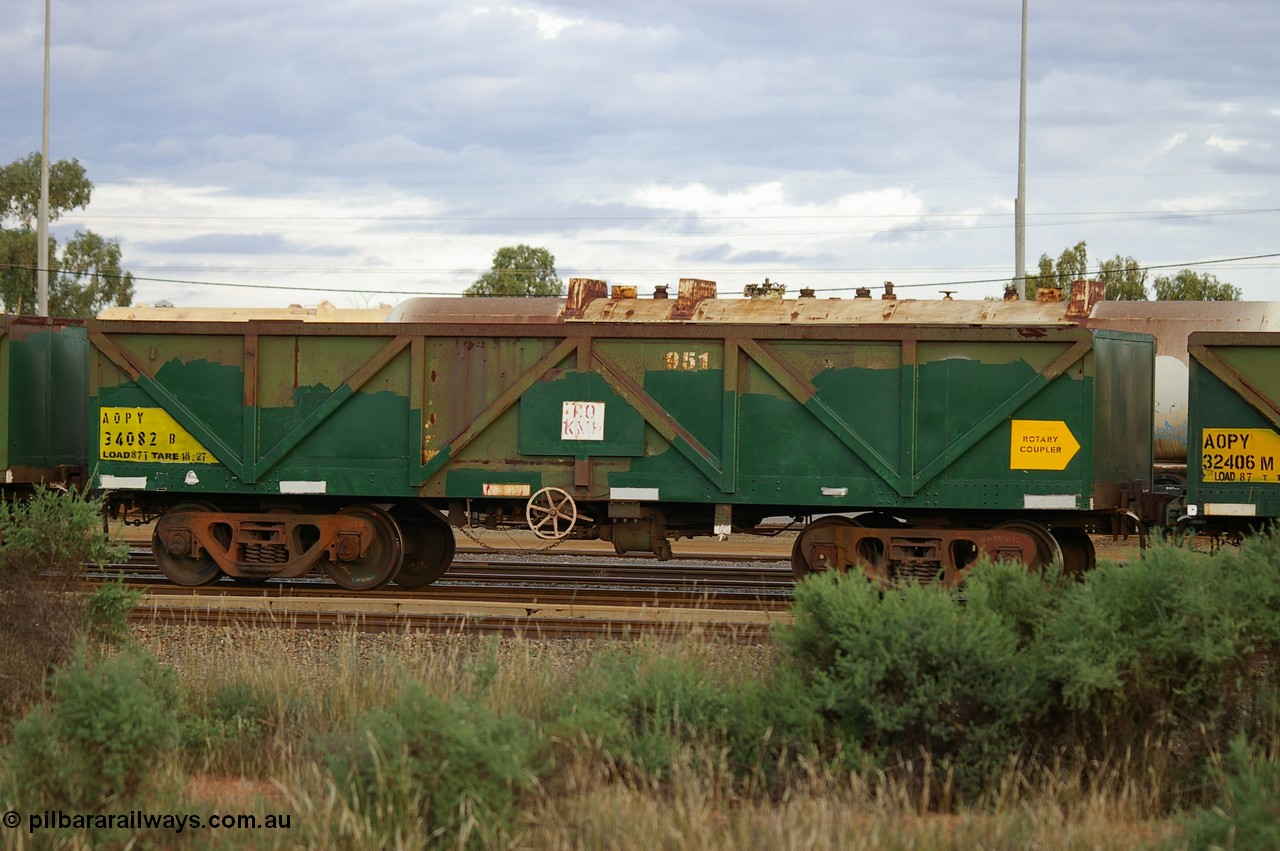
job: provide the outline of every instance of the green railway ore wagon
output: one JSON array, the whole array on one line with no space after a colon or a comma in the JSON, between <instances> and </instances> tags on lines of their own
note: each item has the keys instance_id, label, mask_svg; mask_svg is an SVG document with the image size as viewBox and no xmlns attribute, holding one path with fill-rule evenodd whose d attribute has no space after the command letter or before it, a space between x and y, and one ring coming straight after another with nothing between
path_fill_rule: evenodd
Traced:
<instances>
[{"instance_id":1,"label":"green railway ore wagon","mask_svg":"<svg viewBox=\"0 0 1280 851\"><path fill-rule=\"evenodd\" d=\"M318 567L347 587L422 586L443 574L453 553L452 525L525 526L544 538L587 537L611 540L618 552L647 551L666 557L673 537L752 530L764 517L857 514L817 519L799 535L793 559L797 571L860 566L889 581L911 575L956 581L979 555L1042 563L1062 556L1074 570L1089 566L1093 551L1085 531L1131 513L1150 484L1153 344L1146 336L1087 329L1033 304L844 300L716 300L710 282L683 281L677 299L608 297L601 282L573 280L568 300L422 299L404 303L384 323L218 322L95 322L91 328L91 402L96 420L94 461L115 502L141 519L159 515L154 542L161 565L176 581L194 584L232 577L293 576Z\"/></svg>"},{"instance_id":2,"label":"green railway ore wagon","mask_svg":"<svg viewBox=\"0 0 1280 851\"><path fill-rule=\"evenodd\" d=\"M1280 332L1200 332L1189 335L1189 437L1187 513L1191 522L1204 531L1234 535L1261 528L1280 515Z\"/></svg>"},{"instance_id":3,"label":"green railway ore wagon","mask_svg":"<svg viewBox=\"0 0 1280 851\"><path fill-rule=\"evenodd\" d=\"M5 485L31 485L39 482L83 485L86 481L87 444L85 426L87 386L87 337L83 321L6 315L0 318L0 474Z\"/></svg>"}]
</instances>

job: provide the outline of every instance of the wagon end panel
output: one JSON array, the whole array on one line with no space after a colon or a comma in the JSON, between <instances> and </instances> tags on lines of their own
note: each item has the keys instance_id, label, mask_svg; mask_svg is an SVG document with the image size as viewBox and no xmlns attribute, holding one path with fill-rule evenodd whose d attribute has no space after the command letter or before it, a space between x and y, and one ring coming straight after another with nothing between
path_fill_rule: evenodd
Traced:
<instances>
[{"instance_id":1,"label":"wagon end panel","mask_svg":"<svg viewBox=\"0 0 1280 851\"><path fill-rule=\"evenodd\" d=\"M88 453L84 428L87 379L87 344L83 321L37 317L4 316L0 329L0 428L0 473L7 484L82 480Z\"/></svg>"},{"instance_id":2,"label":"wagon end panel","mask_svg":"<svg viewBox=\"0 0 1280 851\"><path fill-rule=\"evenodd\" d=\"M1280 516L1280 334L1269 332L1212 333L1204 332L1190 334L1189 345L1188 513L1209 524L1227 528L1250 527Z\"/></svg>"},{"instance_id":3,"label":"wagon end panel","mask_svg":"<svg viewBox=\"0 0 1280 851\"><path fill-rule=\"evenodd\" d=\"M1131 509L1140 495L1151 490L1154 443L1152 421L1155 404L1155 340L1148 335L1121 332L1101 331L1094 334L1094 351L1097 379L1093 405L1094 427L1093 431L1094 503L1099 508Z\"/></svg>"}]
</instances>

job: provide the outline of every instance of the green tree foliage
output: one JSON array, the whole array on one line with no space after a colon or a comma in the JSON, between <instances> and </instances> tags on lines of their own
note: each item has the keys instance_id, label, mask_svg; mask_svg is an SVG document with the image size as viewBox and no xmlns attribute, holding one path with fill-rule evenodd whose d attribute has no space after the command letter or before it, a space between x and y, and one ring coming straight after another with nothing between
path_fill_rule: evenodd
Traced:
<instances>
[{"instance_id":1,"label":"green tree foliage","mask_svg":"<svg viewBox=\"0 0 1280 851\"><path fill-rule=\"evenodd\" d=\"M563 287L555 269L555 257L546 249L521 244L500 248L495 252L491 270L483 274L464 292L464 296L530 296L555 297L563 294Z\"/></svg>"},{"instance_id":2,"label":"green tree foliage","mask_svg":"<svg viewBox=\"0 0 1280 851\"><path fill-rule=\"evenodd\" d=\"M1072 281L1088 277L1088 263L1086 243L1082 241L1064 250L1056 262L1047 254L1042 254L1038 266L1038 274L1027 274L1025 296L1029 300L1036 300L1037 289L1046 288L1062 289L1069 286Z\"/></svg>"},{"instance_id":3,"label":"green tree foliage","mask_svg":"<svg viewBox=\"0 0 1280 851\"><path fill-rule=\"evenodd\" d=\"M1121 257L1118 253L1113 259L1100 261L1099 266L1098 279L1104 283L1107 298L1111 300L1148 300L1148 294L1146 284L1147 272L1133 257Z\"/></svg>"},{"instance_id":4,"label":"green tree foliage","mask_svg":"<svg viewBox=\"0 0 1280 851\"><path fill-rule=\"evenodd\" d=\"M33 153L26 158L14 161L0 169L0 221L15 220L22 229L33 230L37 220L40 188L41 154ZM77 159L54 161L50 167L49 200L49 217L53 222L66 211L86 207L89 203L93 186Z\"/></svg>"},{"instance_id":5,"label":"green tree foliage","mask_svg":"<svg viewBox=\"0 0 1280 851\"><path fill-rule=\"evenodd\" d=\"M50 236L49 265L49 312L54 315L89 317L107 305L129 305L133 299L133 275L123 270L119 243L87 230L78 230L60 251L57 241ZM37 235L36 228L40 191L41 157L37 152L0 168L0 300L9 312L33 312L36 302ZM78 160L58 160L50 166L49 219L51 223L69 211L88 206L93 188Z\"/></svg>"},{"instance_id":6,"label":"green tree foliage","mask_svg":"<svg viewBox=\"0 0 1280 851\"><path fill-rule=\"evenodd\" d=\"M1166 276L1158 276L1154 279L1153 286L1157 300L1239 301L1241 297L1241 290L1233 285L1218 281L1214 275L1207 273L1197 273L1191 270L1183 269L1172 277Z\"/></svg>"},{"instance_id":7,"label":"green tree foliage","mask_svg":"<svg viewBox=\"0 0 1280 851\"><path fill-rule=\"evenodd\" d=\"M1089 274L1086 242L1081 241L1063 251L1056 261L1047 254L1041 254L1038 274L1027 274L1025 297L1034 301L1040 288L1063 289L1076 280L1091 278L1105 283L1107 300L1147 300L1149 296L1146 284L1148 273L1134 257L1117 255L1112 259L1100 261L1096 275ZM1157 276L1152 283L1156 300L1234 301L1241 299L1241 290L1233 285L1218 281L1215 276L1184 269L1173 276Z\"/></svg>"}]
</instances>

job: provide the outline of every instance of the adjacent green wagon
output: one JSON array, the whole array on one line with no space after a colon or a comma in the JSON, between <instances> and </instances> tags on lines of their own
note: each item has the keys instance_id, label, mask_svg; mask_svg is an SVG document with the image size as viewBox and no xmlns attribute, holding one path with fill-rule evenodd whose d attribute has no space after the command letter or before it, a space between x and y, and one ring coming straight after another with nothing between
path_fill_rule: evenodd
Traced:
<instances>
[{"instance_id":1,"label":"adjacent green wagon","mask_svg":"<svg viewBox=\"0 0 1280 851\"><path fill-rule=\"evenodd\" d=\"M6 315L0 317L0 475L4 484L21 486L41 483L84 484L86 480L86 453L87 337L83 321Z\"/></svg>"},{"instance_id":2,"label":"adjacent green wagon","mask_svg":"<svg viewBox=\"0 0 1280 851\"><path fill-rule=\"evenodd\" d=\"M1190 387L1187 520L1201 531L1236 535L1265 526L1280 515L1280 332L1202 332L1189 335Z\"/></svg>"}]
</instances>

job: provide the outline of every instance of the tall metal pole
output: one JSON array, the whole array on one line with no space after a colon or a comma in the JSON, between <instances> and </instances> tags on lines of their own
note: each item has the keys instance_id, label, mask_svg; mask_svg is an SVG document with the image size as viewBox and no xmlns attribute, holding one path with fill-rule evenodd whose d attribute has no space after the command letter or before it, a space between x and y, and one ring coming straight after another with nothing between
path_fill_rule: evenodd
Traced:
<instances>
[{"instance_id":1,"label":"tall metal pole","mask_svg":"<svg viewBox=\"0 0 1280 851\"><path fill-rule=\"evenodd\" d=\"M50 12L51 0L45 0L44 82L41 163L41 188L38 211L37 234L37 315L48 316L48 273L49 269L48 254L49 184L49 111L50 89Z\"/></svg>"},{"instance_id":2,"label":"tall metal pole","mask_svg":"<svg viewBox=\"0 0 1280 851\"><path fill-rule=\"evenodd\" d=\"M1018 173L1017 197L1015 201L1015 283L1021 297L1026 285L1025 246L1025 195L1026 149L1026 106L1027 84L1027 18L1028 0L1022 1L1021 56Z\"/></svg>"}]
</instances>

